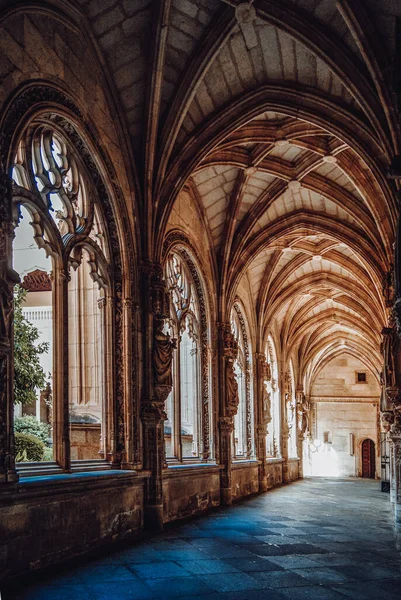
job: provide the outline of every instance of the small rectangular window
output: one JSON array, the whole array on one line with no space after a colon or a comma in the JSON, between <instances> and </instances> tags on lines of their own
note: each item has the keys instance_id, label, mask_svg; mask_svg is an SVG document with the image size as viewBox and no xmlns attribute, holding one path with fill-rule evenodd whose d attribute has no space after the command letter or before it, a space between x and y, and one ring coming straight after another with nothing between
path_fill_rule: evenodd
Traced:
<instances>
[{"instance_id":1,"label":"small rectangular window","mask_svg":"<svg viewBox=\"0 0 401 600\"><path fill-rule=\"evenodd\" d=\"M366 372L356 372L356 383L367 383L367 376Z\"/></svg>"}]
</instances>

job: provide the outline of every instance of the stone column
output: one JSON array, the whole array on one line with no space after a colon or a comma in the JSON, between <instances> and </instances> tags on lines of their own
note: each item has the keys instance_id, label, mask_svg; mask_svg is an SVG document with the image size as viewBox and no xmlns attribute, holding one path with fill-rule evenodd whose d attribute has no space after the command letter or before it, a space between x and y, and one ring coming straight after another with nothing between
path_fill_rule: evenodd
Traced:
<instances>
[{"instance_id":1,"label":"stone column","mask_svg":"<svg viewBox=\"0 0 401 600\"><path fill-rule=\"evenodd\" d=\"M268 426L272 419L271 412L271 399L270 394L267 390L266 385L268 381L271 381L271 376L270 367L264 354L258 353L256 354L257 398L257 403L256 448L259 465L259 491L264 493L268 488L268 478L266 464L266 459L267 455L266 448L266 438Z\"/></svg>"},{"instance_id":2,"label":"stone column","mask_svg":"<svg viewBox=\"0 0 401 600\"><path fill-rule=\"evenodd\" d=\"M220 461L222 465L220 486L221 490L221 503L227 505L232 504L232 489L231 482L232 476L231 472L232 466L232 433L234 429L234 417L238 409L239 402L238 385L234 369L234 363L238 353L238 347L231 329L230 323L219 323L219 330L220 377L220 417L218 421L220 437Z\"/></svg>"},{"instance_id":3,"label":"stone column","mask_svg":"<svg viewBox=\"0 0 401 600\"><path fill-rule=\"evenodd\" d=\"M18 477L15 468L13 425L13 381L14 375L13 352L13 287L19 280L17 273L12 268L12 242L14 235L14 228L12 218L12 182L6 174L0 172L0 485L17 481Z\"/></svg>"},{"instance_id":4,"label":"stone column","mask_svg":"<svg viewBox=\"0 0 401 600\"><path fill-rule=\"evenodd\" d=\"M68 288L69 276L67 271L57 262L52 273L53 323L57 324L58 329L54 338L53 357L53 443L55 450L54 458L65 472L70 470L69 409L69 390L68 386L69 374L69 354L68 337L69 333L68 312Z\"/></svg>"},{"instance_id":5,"label":"stone column","mask_svg":"<svg viewBox=\"0 0 401 600\"><path fill-rule=\"evenodd\" d=\"M147 527L154 530L163 530L163 485L162 474L164 463L164 420L166 420L165 405L166 400L172 389L172 363L175 340L171 340L169 335L163 332L165 320L169 315L169 297L161 265L149 262L144 265L144 295L145 321L144 325L145 341L144 370L144 395L142 401L141 417L143 425L144 469L149 471L150 476L148 480L144 514Z\"/></svg>"}]
</instances>

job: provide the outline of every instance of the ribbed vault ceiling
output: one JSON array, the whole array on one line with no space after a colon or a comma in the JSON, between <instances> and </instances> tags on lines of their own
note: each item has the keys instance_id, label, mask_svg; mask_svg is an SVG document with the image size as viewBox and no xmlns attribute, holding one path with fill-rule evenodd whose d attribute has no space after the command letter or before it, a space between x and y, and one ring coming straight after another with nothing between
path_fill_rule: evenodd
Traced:
<instances>
[{"instance_id":1,"label":"ribbed vault ceiling","mask_svg":"<svg viewBox=\"0 0 401 600\"><path fill-rule=\"evenodd\" d=\"M250 320L255 324L257 347L261 350L271 332L285 361L291 356L309 383L327 361L344 352L357 356L378 376L380 332L388 319L381 284L391 265L397 211L393 191L384 174L392 156L399 153L399 127L386 74L391 74L395 43L395 15L401 16L401 6L379 0L253 0L254 18L239 18L235 0L77 0L77 10L69 16L92 33L99 53L114 105L125 133L136 185L136 195L144 258L158 258L174 204L184 189L196 206L209 240L218 302L218 319L226 319L232 302L241 289L247 289L253 305L248 307Z\"/></svg>"}]
</instances>

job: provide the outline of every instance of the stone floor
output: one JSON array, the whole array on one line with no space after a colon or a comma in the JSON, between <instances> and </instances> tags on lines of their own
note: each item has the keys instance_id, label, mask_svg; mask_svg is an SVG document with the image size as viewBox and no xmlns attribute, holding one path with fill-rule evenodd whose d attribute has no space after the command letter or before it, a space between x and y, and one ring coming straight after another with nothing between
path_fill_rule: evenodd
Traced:
<instances>
[{"instance_id":1,"label":"stone floor","mask_svg":"<svg viewBox=\"0 0 401 600\"><path fill-rule=\"evenodd\" d=\"M170 528L162 534L105 556L87 561L79 566L58 570L57 574L42 576L40 582L26 584L22 587L2 590L2 600L117 600L187 598L202 600L325 600L350 598L364 600L372 598L401 600L400 556L395 547L390 514L389 495L379 492L379 483L371 480L341 480L317 478L308 479L274 490L231 507L218 509L208 515Z\"/></svg>"}]
</instances>

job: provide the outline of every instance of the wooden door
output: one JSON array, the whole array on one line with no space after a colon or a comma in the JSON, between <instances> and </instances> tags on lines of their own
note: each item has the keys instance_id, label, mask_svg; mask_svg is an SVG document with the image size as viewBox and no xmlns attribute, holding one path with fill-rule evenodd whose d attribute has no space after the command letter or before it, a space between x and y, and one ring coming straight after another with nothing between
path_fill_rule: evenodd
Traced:
<instances>
[{"instance_id":1,"label":"wooden door","mask_svg":"<svg viewBox=\"0 0 401 600\"><path fill-rule=\"evenodd\" d=\"M369 439L365 439L362 444L362 478L375 478L375 445L373 441Z\"/></svg>"}]
</instances>

